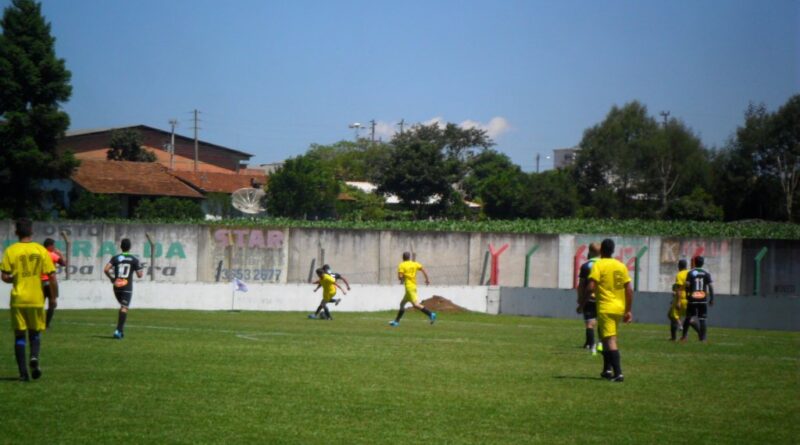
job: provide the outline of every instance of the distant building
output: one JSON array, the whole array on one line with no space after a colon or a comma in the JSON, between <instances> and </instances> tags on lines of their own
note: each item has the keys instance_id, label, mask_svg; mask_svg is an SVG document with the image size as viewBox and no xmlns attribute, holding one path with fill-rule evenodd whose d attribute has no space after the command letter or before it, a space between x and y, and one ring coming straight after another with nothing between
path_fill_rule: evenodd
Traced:
<instances>
[{"instance_id":1,"label":"distant building","mask_svg":"<svg viewBox=\"0 0 800 445\"><path fill-rule=\"evenodd\" d=\"M273 173L284 166L284 162L280 162L268 163L264 164L260 164L257 169L262 169L268 175L272 174Z\"/></svg>"},{"instance_id":2,"label":"distant building","mask_svg":"<svg viewBox=\"0 0 800 445\"><path fill-rule=\"evenodd\" d=\"M568 167L574 165L577 157L577 153L581 150L578 146L570 148L553 149L554 168L559 169Z\"/></svg>"}]
</instances>

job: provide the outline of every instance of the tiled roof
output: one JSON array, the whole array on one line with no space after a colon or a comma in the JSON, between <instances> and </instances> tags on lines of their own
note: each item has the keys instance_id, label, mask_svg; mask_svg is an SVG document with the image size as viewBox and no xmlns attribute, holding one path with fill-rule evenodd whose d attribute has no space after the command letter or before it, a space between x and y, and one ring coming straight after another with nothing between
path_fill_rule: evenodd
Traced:
<instances>
[{"instance_id":1,"label":"tiled roof","mask_svg":"<svg viewBox=\"0 0 800 445\"><path fill-rule=\"evenodd\" d=\"M75 153L75 157L82 160L106 160L108 148L99 149ZM174 155L173 162L173 170L194 171L194 160L180 155ZM155 154L158 162L166 167L170 167L170 155L166 151L146 146L144 148ZM222 167L200 161L198 163L198 171L205 172L228 173L233 171ZM245 169L249 171L254 169Z\"/></svg>"},{"instance_id":2,"label":"tiled roof","mask_svg":"<svg viewBox=\"0 0 800 445\"><path fill-rule=\"evenodd\" d=\"M240 188L252 187L251 180L256 182L260 186L265 185L267 178L264 172L253 174L239 174L228 171L228 173L205 172L173 171L171 174L199 190L205 193L231 193Z\"/></svg>"},{"instance_id":3,"label":"tiled roof","mask_svg":"<svg viewBox=\"0 0 800 445\"><path fill-rule=\"evenodd\" d=\"M71 179L89 192L105 194L120 194L146 196L164 196L202 198L201 194L170 174L164 166L159 163L97 160L83 159L80 165L72 175Z\"/></svg>"}]
</instances>

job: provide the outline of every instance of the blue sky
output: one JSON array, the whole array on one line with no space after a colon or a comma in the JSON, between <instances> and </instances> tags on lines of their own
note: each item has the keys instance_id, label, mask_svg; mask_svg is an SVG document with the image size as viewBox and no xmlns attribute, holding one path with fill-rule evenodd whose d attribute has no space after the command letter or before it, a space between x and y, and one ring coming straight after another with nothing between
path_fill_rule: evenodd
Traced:
<instances>
[{"instance_id":1,"label":"blue sky","mask_svg":"<svg viewBox=\"0 0 800 445\"><path fill-rule=\"evenodd\" d=\"M304 153L311 143L328 144L355 137L349 123L377 121L378 136L388 140L402 118L408 123L443 121L486 128L497 143L496 148L530 172L537 152L543 157L542 168L551 167L544 158L554 149L578 144L585 129L601 121L612 106L639 99L655 117L664 109L690 126L708 146L722 146L736 129L749 102L762 102L774 110L800 91L800 2L795 0L551 1L389 1L141 0L43 0L43 11L57 40L56 50L72 72L73 96L64 106L72 120L71 130L141 124L167 129L170 118L179 119L178 133L192 135L191 110L200 109L200 139L255 154L252 164L273 162ZM11 0L0 0L3 9Z\"/></svg>"}]
</instances>

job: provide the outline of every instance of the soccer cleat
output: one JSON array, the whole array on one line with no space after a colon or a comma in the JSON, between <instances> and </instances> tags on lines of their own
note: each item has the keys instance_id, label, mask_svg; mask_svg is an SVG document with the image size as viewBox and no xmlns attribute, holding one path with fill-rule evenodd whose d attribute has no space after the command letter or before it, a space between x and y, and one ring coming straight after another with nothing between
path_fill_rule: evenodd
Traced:
<instances>
[{"instance_id":1,"label":"soccer cleat","mask_svg":"<svg viewBox=\"0 0 800 445\"><path fill-rule=\"evenodd\" d=\"M596 351L598 352L602 352L603 350L603 346L602 342L598 342L596 345Z\"/></svg>"},{"instance_id":2,"label":"soccer cleat","mask_svg":"<svg viewBox=\"0 0 800 445\"><path fill-rule=\"evenodd\" d=\"M399 322L398 322L394 320L393 320L389 322L389 325L393 327L395 327L399 326Z\"/></svg>"},{"instance_id":3,"label":"soccer cleat","mask_svg":"<svg viewBox=\"0 0 800 445\"><path fill-rule=\"evenodd\" d=\"M617 382L619 383L624 382L624 376L625 375L621 374L620 375L612 377L611 379L608 379L612 382Z\"/></svg>"},{"instance_id":4,"label":"soccer cleat","mask_svg":"<svg viewBox=\"0 0 800 445\"><path fill-rule=\"evenodd\" d=\"M19 379L20 382L28 382L30 381L30 377L26 374L24 374L20 376Z\"/></svg>"},{"instance_id":5,"label":"soccer cleat","mask_svg":"<svg viewBox=\"0 0 800 445\"><path fill-rule=\"evenodd\" d=\"M123 332L119 330L115 330L113 337L115 339L121 340L124 336Z\"/></svg>"},{"instance_id":6,"label":"soccer cleat","mask_svg":"<svg viewBox=\"0 0 800 445\"><path fill-rule=\"evenodd\" d=\"M41 370L39 366L39 362L38 358L34 357L30 359L31 377L35 380L40 378L42 374Z\"/></svg>"},{"instance_id":7,"label":"soccer cleat","mask_svg":"<svg viewBox=\"0 0 800 445\"><path fill-rule=\"evenodd\" d=\"M315 319L317 318L316 314L309 314L307 318L310 319Z\"/></svg>"},{"instance_id":8,"label":"soccer cleat","mask_svg":"<svg viewBox=\"0 0 800 445\"><path fill-rule=\"evenodd\" d=\"M605 379L610 380L614 378L612 369L611 371L609 368L608 370L604 370L600 375L600 377Z\"/></svg>"},{"instance_id":9,"label":"soccer cleat","mask_svg":"<svg viewBox=\"0 0 800 445\"><path fill-rule=\"evenodd\" d=\"M437 318L437 314L436 312L432 312L430 318L430 324L434 324Z\"/></svg>"},{"instance_id":10,"label":"soccer cleat","mask_svg":"<svg viewBox=\"0 0 800 445\"><path fill-rule=\"evenodd\" d=\"M594 356L598 355L597 354L597 346L598 345L594 344L590 347L591 350L591 354Z\"/></svg>"},{"instance_id":11,"label":"soccer cleat","mask_svg":"<svg viewBox=\"0 0 800 445\"><path fill-rule=\"evenodd\" d=\"M337 298L339 299L332 299L332 302L334 302L334 305L337 307L341 300L341 298Z\"/></svg>"}]
</instances>

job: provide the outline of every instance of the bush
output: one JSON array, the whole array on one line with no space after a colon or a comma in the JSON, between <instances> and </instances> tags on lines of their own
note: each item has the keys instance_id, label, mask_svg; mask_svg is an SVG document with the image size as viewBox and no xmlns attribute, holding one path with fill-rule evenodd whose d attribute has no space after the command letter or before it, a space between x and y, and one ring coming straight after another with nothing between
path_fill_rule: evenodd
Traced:
<instances>
[{"instance_id":1,"label":"bush","mask_svg":"<svg viewBox=\"0 0 800 445\"><path fill-rule=\"evenodd\" d=\"M152 219L169 220L171 221L185 219L202 219L204 215L199 202L188 199L182 199L170 197L161 197L153 199L145 199L140 202L135 211L135 217L139 219Z\"/></svg>"},{"instance_id":2,"label":"bush","mask_svg":"<svg viewBox=\"0 0 800 445\"><path fill-rule=\"evenodd\" d=\"M107 218L115 218L121 215L122 204L117 196L113 195L97 194L86 192L79 192L73 199L67 213L70 219L81 220L87 220Z\"/></svg>"},{"instance_id":3,"label":"bush","mask_svg":"<svg viewBox=\"0 0 800 445\"><path fill-rule=\"evenodd\" d=\"M703 189L698 187L694 189L690 195L682 197L670 203L668 207L665 215L667 219L676 220L715 221L721 221L723 218L723 212L722 208L714 204L713 197Z\"/></svg>"}]
</instances>

